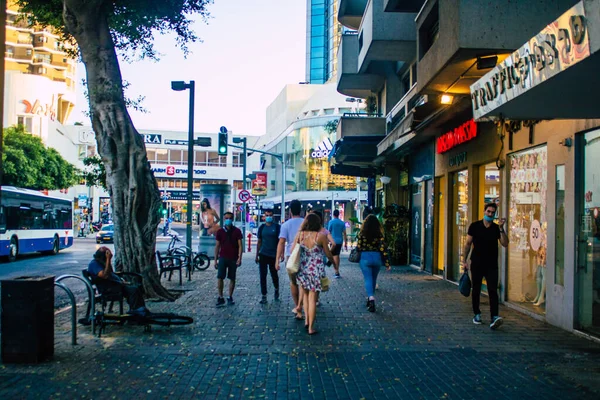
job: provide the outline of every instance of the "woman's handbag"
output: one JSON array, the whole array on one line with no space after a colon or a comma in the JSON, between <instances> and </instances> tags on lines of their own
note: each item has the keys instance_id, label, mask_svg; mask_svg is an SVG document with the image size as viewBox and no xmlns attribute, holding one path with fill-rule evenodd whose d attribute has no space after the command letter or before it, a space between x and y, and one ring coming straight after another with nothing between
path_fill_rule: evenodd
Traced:
<instances>
[{"instance_id":1,"label":"woman's handbag","mask_svg":"<svg viewBox=\"0 0 600 400\"><path fill-rule=\"evenodd\" d=\"M361 253L356 247L352 249L349 256L349 261L355 263L360 263Z\"/></svg>"},{"instance_id":2,"label":"woman's handbag","mask_svg":"<svg viewBox=\"0 0 600 400\"><path fill-rule=\"evenodd\" d=\"M323 276L325 277L321 277L321 291L324 292L328 291L329 290L331 281L330 280L327 276Z\"/></svg>"},{"instance_id":3,"label":"woman's handbag","mask_svg":"<svg viewBox=\"0 0 600 400\"><path fill-rule=\"evenodd\" d=\"M298 272L300 264L300 251L301 245L297 242L287 261L286 268L289 273L294 274Z\"/></svg>"},{"instance_id":4,"label":"woman's handbag","mask_svg":"<svg viewBox=\"0 0 600 400\"><path fill-rule=\"evenodd\" d=\"M466 297L469 297L471 290L471 281L467 272L465 271L459 281L459 290L462 295Z\"/></svg>"}]
</instances>

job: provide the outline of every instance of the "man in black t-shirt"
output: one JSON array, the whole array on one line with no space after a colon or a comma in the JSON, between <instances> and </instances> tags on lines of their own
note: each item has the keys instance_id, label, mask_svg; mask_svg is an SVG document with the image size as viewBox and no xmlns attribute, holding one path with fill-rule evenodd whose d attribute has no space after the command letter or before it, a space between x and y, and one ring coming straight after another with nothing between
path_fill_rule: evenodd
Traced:
<instances>
[{"instance_id":1,"label":"man in black t-shirt","mask_svg":"<svg viewBox=\"0 0 600 400\"><path fill-rule=\"evenodd\" d=\"M491 322L490 329L496 329L502 325L503 320L498 314L498 295L497 291L499 274L498 273L498 239L503 247L508 247L508 238L504 230L505 218L499 218L499 225L493 222L498 206L494 203L487 203L484 208L484 218L469 225L467 240L464 250L462 264L466 272L469 268L467 261L472 245L473 249L471 256L472 302L474 316L473 323L478 325L482 324L481 313L479 306L482 281L484 277L486 278L488 294L490 301Z\"/></svg>"}]
</instances>

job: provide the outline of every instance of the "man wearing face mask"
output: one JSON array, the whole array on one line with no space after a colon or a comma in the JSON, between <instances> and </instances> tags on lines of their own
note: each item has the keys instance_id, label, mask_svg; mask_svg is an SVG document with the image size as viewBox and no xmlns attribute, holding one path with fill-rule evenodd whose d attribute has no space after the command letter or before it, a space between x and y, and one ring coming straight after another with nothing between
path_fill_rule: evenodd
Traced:
<instances>
[{"instance_id":1,"label":"man wearing face mask","mask_svg":"<svg viewBox=\"0 0 600 400\"><path fill-rule=\"evenodd\" d=\"M494 203L489 203L484 206L484 219L472 223L469 227L467 239L464 250L462 264L466 272L469 268L467 261L472 246L474 247L471 256L472 302L474 314L473 323L477 325L482 324L481 313L479 306L482 281L484 277L486 278L488 294L490 302L491 321L490 328L494 330L502 325L503 320L498 314L498 295L497 291L499 278L498 263L498 240L503 247L508 247L508 238L504 229L506 218L499 218L499 225L493 222L498 206Z\"/></svg>"},{"instance_id":2,"label":"man wearing face mask","mask_svg":"<svg viewBox=\"0 0 600 400\"><path fill-rule=\"evenodd\" d=\"M269 271L271 276L274 288L274 299L279 301L279 281L278 272L275 266L276 256L279 239L280 229L280 225L273 222L273 210L264 210L265 219L265 223L259 227L257 235L257 252L255 261L259 263L261 291L262 297L260 304L267 304L267 271Z\"/></svg>"},{"instance_id":3,"label":"man wearing face mask","mask_svg":"<svg viewBox=\"0 0 600 400\"><path fill-rule=\"evenodd\" d=\"M242 261L242 231L233 225L233 213L227 211L223 217L224 228L219 229L216 234L215 257L215 266L218 270L217 276L218 280L218 291L219 295L216 306L221 306L225 305L225 299L223 298L224 280L226 276L229 280L229 296L226 304L231 305L235 304L232 296L235 288L236 272Z\"/></svg>"}]
</instances>

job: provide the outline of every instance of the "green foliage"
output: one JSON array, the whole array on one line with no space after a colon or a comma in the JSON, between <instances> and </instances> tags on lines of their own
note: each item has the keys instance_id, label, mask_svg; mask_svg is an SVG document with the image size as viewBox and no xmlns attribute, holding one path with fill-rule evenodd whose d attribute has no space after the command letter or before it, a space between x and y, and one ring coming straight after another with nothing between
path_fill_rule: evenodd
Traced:
<instances>
[{"instance_id":1,"label":"green foliage","mask_svg":"<svg viewBox=\"0 0 600 400\"><path fill-rule=\"evenodd\" d=\"M159 56L154 47L153 40L157 35L164 35L171 32L176 34L176 42L186 55L190 52L186 44L201 41L191 28L193 21L190 15L198 15L202 20L206 21L208 17L207 5L211 4L213 0L95 0L89 7L98 7L98 16L107 15L108 21L116 48L124 58L130 60L132 56L146 57L157 60ZM65 41L74 41L64 25L63 16L63 4L66 0L16 0L22 10L32 14L35 22L43 26L53 26L60 30Z\"/></svg>"},{"instance_id":2,"label":"green foliage","mask_svg":"<svg viewBox=\"0 0 600 400\"><path fill-rule=\"evenodd\" d=\"M22 125L4 129L2 158L4 170L3 184L37 190L53 190L71 187L79 182L79 171L62 157L55 149L45 147L41 139L26 132Z\"/></svg>"},{"instance_id":3,"label":"green foliage","mask_svg":"<svg viewBox=\"0 0 600 400\"><path fill-rule=\"evenodd\" d=\"M85 167L81 174L82 179L84 179L87 187L98 186L104 188L104 190L109 191L106 182L106 172L104 164L99 156L95 154L95 156L83 158L83 162Z\"/></svg>"},{"instance_id":4,"label":"green foliage","mask_svg":"<svg viewBox=\"0 0 600 400\"><path fill-rule=\"evenodd\" d=\"M390 257L390 262L394 265L404 265L408 263L408 241L410 214L406 207L396 204L392 204L387 206L383 215L384 221L384 230L386 246L388 249Z\"/></svg>"},{"instance_id":5,"label":"green foliage","mask_svg":"<svg viewBox=\"0 0 600 400\"><path fill-rule=\"evenodd\" d=\"M377 100L376 96L372 95L371 95L367 97L365 110L369 115L378 113L377 112Z\"/></svg>"},{"instance_id":6,"label":"green foliage","mask_svg":"<svg viewBox=\"0 0 600 400\"><path fill-rule=\"evenodd\" d=\"M327 122L326 125L324 127L325 132L329 134L332 134L337 132L337 128L339 123L339 119L338 119Z\"/></svg>"}]
</instances>

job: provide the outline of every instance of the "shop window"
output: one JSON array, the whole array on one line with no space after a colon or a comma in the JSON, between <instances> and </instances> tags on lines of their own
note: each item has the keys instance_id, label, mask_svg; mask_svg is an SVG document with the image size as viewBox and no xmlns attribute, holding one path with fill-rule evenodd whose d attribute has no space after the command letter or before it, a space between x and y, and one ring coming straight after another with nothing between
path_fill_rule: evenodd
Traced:
<instances>
[{"instance_id":1,"label":"shop window","mask_svg":"<svg viewBox=\"0 0 600 400\"><path fill-rule=\"evenodd\" d=\"M168 150L166 149L156 149L156 160L157 162L168 163Z\"/></svg>"},{"instance_id":2,"label":"shop window","mask_svg":"<svg viewBox=\"0 0 600 400\"><path fill-rule=\"evenodd\" d=\"M500 172L495 163L490 163L479 167L479 184L478 215L477 219L482 219L484 214L484 208L486 203L494 203L499 205L500 201ZM499 215L498 211L496 215Z\"/></svg>"},{"instance_id":3,"label":"shop window","mask_svg":"<svg viewBox=\"0 0 600 400\"><path fill-rule=\"evenodd\" d=\"M565 165L558 165L556 168L556 177L555 196L556 200L555 207L555 283L556 284L564 287L565 238Z\"/></svg>"},{"instance_id":4,"label":"shop window","mask_svg":"<svg viewBox=\"0 0 600 400\"><path fill-rule=\"evenodd\" d=\"M208 161L207 165L212 166L219 166L220 157L217 152L209 152L208 155Z\"/></svg>"},{"instance_id":5,"label":"shop window","mask_svg":"<svg viewBox=\"0 0 600 400\"><path fill-rule=\"evenodd\" d=\"M180 150L175 150L171 149L173 150L168 150L169 154L169 160L170 164L174 164L179 165L183 163L182 160L182 151Z\"/></svg>"},{"instance_id":6,"label":"shop window","mask_svg":"<svg viewBox=\"0 0 600 400\"><path fill-rule=\"evenodd\" d=\"M150 163L154 163L156 160L156 151L153 149L148 149L147 147L147 154L148 160Z\"/></svg>"},{"instance_id":7,"label":"shop window","mask_svg":"<svg viewBox=\"0 0 600 400\"><path fill-rule=\"evenodd\" d=\"M547 223L546 219L547 165L547 146L543 146L509 155L510 174L509 221L509 254L507 292L509 301L519 303L535 312L543 313L545 309L546 255L546 233Z\"/></svg>"},{"instance_id":8,"label":"shop window","mask_svg":"<svg viewBox=\"0 0 600 400\"><path fill-rule=\"evenodd\" d=\"M195 165L203 165L201 166L207 165L207 152L203 151L195 151L195 162L194 160Z\"/></svg>"}]
</instances>

